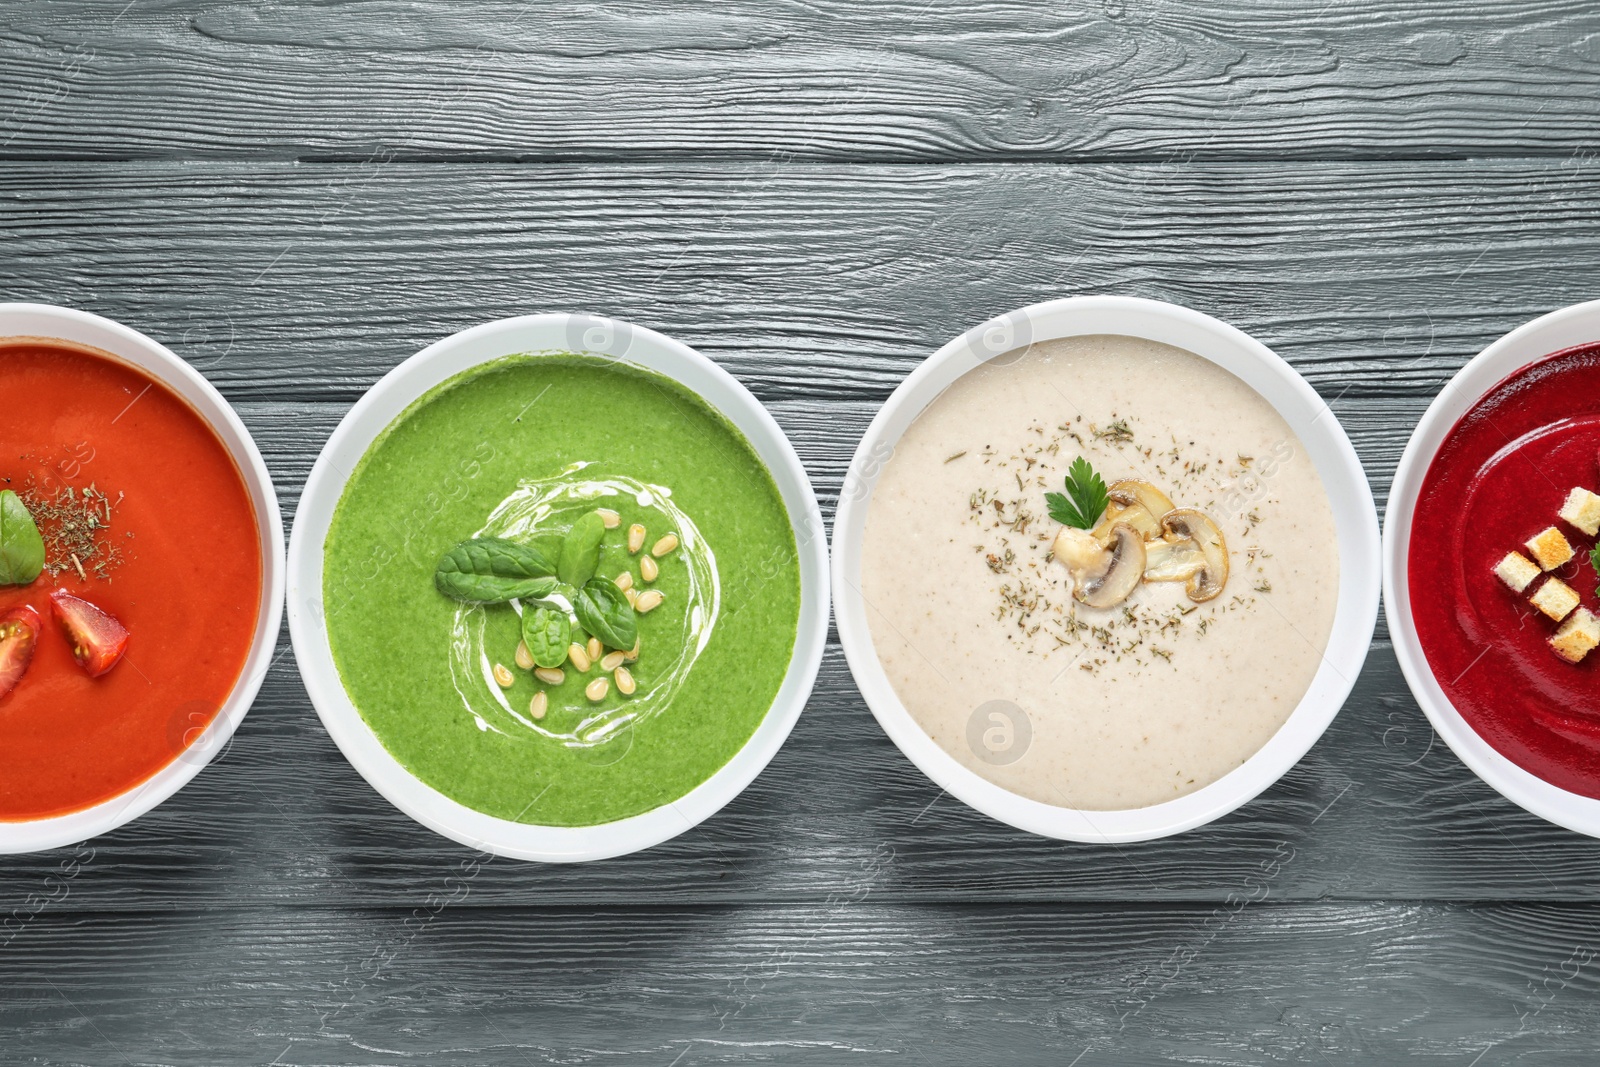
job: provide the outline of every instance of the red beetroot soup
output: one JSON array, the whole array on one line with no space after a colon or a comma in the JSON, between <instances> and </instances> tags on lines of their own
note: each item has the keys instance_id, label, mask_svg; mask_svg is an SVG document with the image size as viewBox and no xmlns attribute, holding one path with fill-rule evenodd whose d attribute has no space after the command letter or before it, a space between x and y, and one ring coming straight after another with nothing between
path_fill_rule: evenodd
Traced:
<instances>
[{"instance_id":1,"label":"red beetroot soup","mask_svg":"<svg viewBox=\"0 0 1600 1067\"><path fill-rule=\"evenodd\" d=\"M1518 765L1554 785L1588 797L1600 798L1600 649L1573 665L1556 655L1548 641L1559 627L1496 577L1493 569L1509 551L1530 555L1524 542L1549 527L1557 526L1576 552L1572 559L1526 589L1530 594L1554 576L1580 594L1582 607L1600 615L1596 576L1588 556L1596 540L1556 517L1572 487L1600 490L1600 342L1556 352L1507 377L1476 403L1451 430L1429 468L1417 502L1408 552L1409 589L1415 628L1434 676L1459 713L1491 746Z\"/></svg>"},{"instance_id":2,"label":"red beetroot soup","mask_svg":"<svg viewBox=\"0 0 1600 1067\"><path fill-rule=\"evenodd\" d=\"M241 674L256 629L262 581L261 548L250 494L231 455L204 418L173 392L140 370L102 353L61 342L27 339L0 342L0 394L8 400L0 428L0 489L14 489L28 506L46 541L46 571L28 586L0 586L0 613L26 603L44 619L33 659L16 687L0 700L0 821L44 818L84 809L133 789L177 758L219 711ZM131 633L125 656L103 676L94 679L74 661L72 647L50 609L49 593L62 588L116 617Z\"/></svg>"}]
</instances>

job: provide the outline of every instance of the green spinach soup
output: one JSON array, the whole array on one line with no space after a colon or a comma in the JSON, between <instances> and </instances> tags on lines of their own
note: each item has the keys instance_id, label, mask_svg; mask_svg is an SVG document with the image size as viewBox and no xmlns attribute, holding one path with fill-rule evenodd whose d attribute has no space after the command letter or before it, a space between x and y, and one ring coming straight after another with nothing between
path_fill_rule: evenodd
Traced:
<instances>
[{"instance_id":1,"label":"green spinach soup","mask_svg":"<svg viewBox=\"0 0 1600 1067\"><path fill-rule=\"evenodd\" d=\"M769 473L741 433L691 391L651 371L601 358L560 353L508 356L461 374L424 395L386 428L353 471L335 513L324 547L324 611L332 653L349 698L389 752L418 779L473 810L538 826L588 826L614 821L670 804L713 775L745 744L768 711L788 668L795 642L800 594L797 551L789 517Z\"/></svg>"}]
</instances>

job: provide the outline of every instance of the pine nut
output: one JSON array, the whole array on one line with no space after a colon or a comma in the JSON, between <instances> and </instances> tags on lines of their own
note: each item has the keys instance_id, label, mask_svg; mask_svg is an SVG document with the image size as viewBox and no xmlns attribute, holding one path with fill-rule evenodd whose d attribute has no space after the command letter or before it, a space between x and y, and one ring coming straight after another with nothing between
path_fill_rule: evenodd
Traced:
<instances>
[{"instance_id":1,"label":"pine nut","mask_svg":"<svg viewBox=\"0 0 1600 1067\"><path fill-rule=\"evenodd\" d=\"M616 576L614 583L619 590L625 591L633 587L633 577L631 572L625 571Z\"/></svg>"},{"instance_id":2,"label":"pine nut","mask_svg":"<svg viewBox=\"0 0 1600 1067\"><path fill-rule=\"evenodd\" d=\"M660 557L672 552L679 546L679 540L676 534L669 533L658 540L651 550L651 554L656 557Z\"/></svg>"},{"instance_id":3,"label":"pine nut","mask_svg":"<svg viewBox=\"0 0 1600 1067\"><path fill-rule=\"evenodd\" d=\"M646 556L640 559L640 572L642 580L647 583L653 583L659 575L659 566L654 558Z\"/></svg>"},{"instance_id":4,"label":"pine nut","mask_svg":"<svg viewBox=\"0 0 1600 1067\"><path fill-rule=\"evenodd\" d=\"M615 670L625 661L626 653L622 651L612 651L604 656L600 661L600 666L602 670L608 673Z\"/></svg>"},{"instance_id":5,"label":"pine nut","mask_svg":"<svg viewBox=\"0 0 1600 1067\"><path fill-rule=\"evenodd\" d=\"M634 605L636 611L640 613L648 613L661 604L665 596L658 590L652 589L639 594Z\"/></svg>"},{"instance_id":6,"label":"pine nut","mask_svg":"<svg viewBox=\"0 0 1600 1067\"><path fill-rule=\"evenodd\" d=\"M545 716L548 706L548 697L545 691L541 690L534 695L530 702L529 713L536 720L541 719Z\"/></svg>"},{"instance_id":7,"label":"pine nut","mask_svg":"<svg viewBox=\"0 0 1600 1067\"><path fill-rule=\"evenodd\" d=\"M603 646L599 638L591 636L587 642L586 651L590 660L593 661L600 659L604 651Z\"/></svg>"},{"instance_id":8,"label":"pine nut","mask_svg":"<svg viewBox=\"0 0 1600 1067\"><path fill-rule=\"evenodd\" d=\"M634 524L629 527L628 538L628 550L631 554L639 552L643 545L646 537L646 528L640 524Z\"/></svg>"},{"instance_id":9,"label":"pine nut","mask_svg":"<svg viewBox=\"0 0 1600 1067\"><path fill-rule=\"evenodd\" d=\"M585 694L590 701L597 702L604 699L609 691L609 679L603 676L593 680L585 689Z\"/></svg>"},{"instance_id":10,"label":"pine nut","mask_svg":"<svg viewBox=\"0 0 1600 1067\"><path fill-rule=\"evenodd\" d=\"M633 662L637 660L640 652L641 638L636 638L635 646L625 656L626 662Z\"/></svg>"},{"instance_id":11,"label":"pine nut","mask_svg":"<svg viewBox=\"0 0 1600 1067\"><path fill-rule=\"evenodd\" d=\"M534 671L536 679L549 685L559 686L565 681L565 672L560 668L539 668Z\"/></svg>"},{"instance_id":12,"label":"pine nut","mask_svg":"<svg viewBox=\"0 0 1600 1067\"><path fill-rule=\"evenodd\" d=\"M569 644L568 653L568 658L579 673L587 672L590 666L591 661L585 646L576 642Z\"/></svg>"},{"instance_id":13,"label":"pine nut","mask_svg":"<svg viewBox=\"0 0 1600 1067\"><path fill-rule=\"evenodd\" d=\"M531 670L535 665L533 658L524 641L519 641L514 654L514 660L518 668L525 670Z\"/></svg>"},{"instance_id":14,"label":"pine nut","mask_svg":"<svg viewBox=\"0 0 1600 1067\"><path fill-rule=\"evenodd\" d=\"M511 671L502 664L497 663L492 666L492 672L495 682L503 688L510 688L514 682L514 677Z\"/></svg>"},{"instance_id":15,"label":"pine nut","mask_svg":"<svg viewBox=\"0 0 1600 1067\"><path fill-rule=\"evenodd\" d=\"M601 508L603 509L596 509L596 513L602 520L603 524L606 529L613 529L620 525L621 517L619 513L613 510Z\"/></svg>"},{"instance_id":16,"label":"pine nut","mask_svg":"<svg viewBox=\"0 0 1600 1067\"><path fill-rule=\"evenodd\" d=\"M615 679L618 690L625 695L630 695L635 692L636 684L631 674L626 667L618 666L615 671Z\"/></svg>"},{"instance_id":17,"label":"pine nut","mask_svg":"<svg viewBox=\"0 0 1600 1067\"><path fill-rule=\"evenodd\" d=\"M636 608L638 597L638 591L632 588L623 591L630 605Z\"/></svg>"}]
</instances>

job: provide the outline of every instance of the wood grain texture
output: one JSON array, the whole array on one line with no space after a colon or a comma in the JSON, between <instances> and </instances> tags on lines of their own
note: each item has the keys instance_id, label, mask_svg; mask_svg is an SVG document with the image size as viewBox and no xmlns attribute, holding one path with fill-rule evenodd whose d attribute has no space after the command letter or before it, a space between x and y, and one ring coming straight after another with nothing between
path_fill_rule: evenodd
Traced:
<instances>
[{"instance_id":1,"label":"wood grain texture","mask_svg":"<svg viewBox=\"0 0 1600 1067\"><path fill-rule=\"evenodd\" d=\"M238 402L278 480L289 515L312 458L352 398L401 358L447 332L490 317L555 307L591 307L662 327L711 353L767 399L831 505L857 437L894 383L943 340L993 312L1064 292L1118 290L1174 299L1218 313L1271 342L1317 382L1347 425L1381 496L1410 427L1443 377L1493 335L1593 289L1595 184L1587 174L1529 162L1300 166L1265 185L1252 167L1056 167L534 168L409 166L353 176L348 167L131 165L0 168L4 296L65 302L109 314L170 342ZM943 798L883 738L832 650L808 715L768 773L711 824L642 857L580 869L501 868L484 877L479 902L628 902L646 882L669 901L814 901L854 887L860 854L885 840L898 849L886 900L1221 900L1284 841L1299 857L1284 878L1284 898L1592 899L1600 846L1522 814L1480 784L1431 737L1382 646L1333 732L1283 784L1228 821L1176 841L1124 850L1069 847L1014 834ZM64 909L218 908L251 902L387 906L464 854L393 812L355 776L324 736L285 657L229 755L169 804L103 843ZM1 904L22 907L60 860L55 854L0 864Z\"/></svg>"},{"instance_id":2,"label":"wood grain texture","mask_svg":"<svg viewBox=\"0 0 1600 1067\"><path fill-rule=\"evenodd\" d=\"M360 162L448 158L559 161L698 159L861 160L1311 158L1566 155L1591 150L1600 109L1600 14L1582 0L1499 0L1479 4L1215 0L1195 5L1143 0L964 0L960 2L811 0L625 0L600 6L517 0L465 5L444 0L221 2L214 0L12 0L0 38L0 157L333 159Z\"/></svg>"},{"instance_id":3,"label":"wood grain texture","mask_svg":"<svg viewBox=\"0 0 1600 1067\"><path fill-rule=\"evenodd\" d=\"M234 399L351 400L405 356L465 326L527 311L570 310L621 317L668 332L712 355L764 399L881 400L929 352L992 315L1057 296L1105 291L1160 298L1201 309L1243 328L1287 357L1335 407L1361 397L1422 402L1483 345L1530 318L1600 292L1600 171L1578 163L1534 160L1314 164L1265 172L1257 165L689 166L581 167L96 164L0 165L0 293L101 311L170 342Z\"/></svg>"},{"instance_id":4,"label":"wood grain texture","mask_svg":"<svg viewBox=\"0 0 1600 1067\"><path fill-rule=\"evenodd\" d=\"M0 21L0 299L43 300L107 314L164 340L223 389L258 439L290 519L312 460L346 408L400 359L455 330L509 314L570 309L627 318L689 341L748 383L791 436L830 515L854 444L885 396L931 350L990 315L1060 295L1111 291L1177 301L1229 320L1277 349L1310 379L1344 423L1382 500L1411 427L1446 378L1485 343L1542 312L1600 294L1600 9L1581 0L1250 2L1246 0L880 0L614 0L603 5L507 0L12 0ZM774 763L723 813L658 849L607 863L549 868L477 856L410 822L365 785L319 727L284 641L255 708L219 760L152 814L82 847L0 860L0 1063L275 1065L856 1063L1114 1065L1440 1062L1478 1067L1587 1067L1595 1061L1600 843L1548 826L1492 793L1435 738L1405 687L1381 624L1365 673L1327 736L1281 782L1231 817L1170 841L1106 848L1049 842L1005 829L939 792L883 736L831 644L810 707Z\"/></svg>"},{"instance_id":5,"label":"wood grain texture","mask_svg":"<svg viewBox=\"0 0 1600 1067\"><path fill-rule=\"evenodd\" d=\"M1379 650L1357 692L1325 739L1278 786L1217 824L1166 842L1103 848L1052 842L1010 830L942 795L886 739L859 700L837 651L830 652L814 701L781 754L744 795L703 826L647 853L601 864L546 868L501 862L484 873L471 903L605 905L637 902L641 884L660 902L815 902L868 889L886 900L926 902L1220 901L1250 881L1264 864L1292 852L1274 891L1277 899L1593 900L1600 867L1600 845L1529 817L1485 787L1430 735L1385 651ZM54 909L71 912L214 909L265 903L301 906L403 907L419 884L444 875L472 854L409 821L372 792L333 748L286 665L273 679L226 755L175 798L129 827L95 841L93 858ZM60 850L0 864L0 915L25 912L73 850ZM881 844L894 848L894 860L866 876L860 864Z\"/></svg>"},{"instance_id":6,"label":"wood grain texture","mask_svg":"<svg viewBox=\"0 0 1600 1067\"><path fill-rule=\"evenodd\" d=\"M844 892L900 902L1223 901L1256 878L1262 865L1292 854L1274 880L1274 899L1594 900L1600 897L1600 843L1550 826L1500 798L1475 778L1434 735L1409 694L1388 646L1379 643L1348 705L1322 742L1278 786L1220 823L1172 840L1135 846L1095 847L1050 842L1005 828L942 794L889 743L862 702L836 645L830 645L812 701L787 745L745 794L707 824L657 849L622 860L578 867L533 868L502 862L485 867L466 906L637 904L640 884L651 885L651 899L671 904L821 902ZM472 854L418 826L380 799L341 757L314 716L284 641L280 659L233 745L189 787L147 817L93 843L94 857L51 909L68 913L229 908L254 905L404 907L419 885L442 877ZM247 401L238 406L284 491L287 514L316 453L346 405ZM770 404L830 504L851 451L875 404L791 399ZM0 860L0 914L25 912L72 850ZM1352 420L1359 449L1378 448L1398 419L1383 401L1357 401ZM862 864L882 844L893 858L867 869Z\"/></svg>"},{"instance_id":7,"label":"wood grain texture","mask_svg":"<svg viewBox=\"0 0 1600 1067\"><path fill-rule=\"evenodd\" d=\"M805 907L467 909L477 882L469 874L419 885L411 913L294 910L72 918L44 916L0 949L0 1042L10 1063L213 1065L440 1064L720 1064L865 1063L1070 1065L1393 1064L1415 1059L1446 1064L1588 1067L1593 1058L1600 920L1591 908L1556 905L1318 904L1278 907L1266 883L1219 907L956 908L881 904L870 896Z\"/></svg>"}]
</instances>

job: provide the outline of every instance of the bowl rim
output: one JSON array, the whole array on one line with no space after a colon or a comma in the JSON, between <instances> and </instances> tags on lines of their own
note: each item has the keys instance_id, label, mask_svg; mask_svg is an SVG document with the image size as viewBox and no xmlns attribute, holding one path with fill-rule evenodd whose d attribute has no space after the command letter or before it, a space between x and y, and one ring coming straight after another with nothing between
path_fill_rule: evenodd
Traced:
<instances>
[{"instance_id":1,"label":"bowl rim","mask_svg":"<svg viewBox=\"0 0 1600 1067\"><path fill-rule=\"evenodd\" d=\"M1027 306L994 318L947 343L911 372L879 410L857 447L835 517L832 546L835 620L846 659L871 712L902 752L936 784L979 811L1016 828L1047 837L1090 843L1116 843L1154 839L1193 829L1233 811L1279 780L1325 732L1345 701L1364 663L1377 618L1380 582L1378 517L1363 466L1335 415L1307 381L1277 354L1235 327L1190 308L1143 298L1107 295L1066 297ZM1135 336L1177 345L1229 370L1273 404L1313 458L1332 505L1340 553L1340 583L1334 622L1317 676L1281 728L1241 766L1192 794L1143 808L1096 812L1049 805L1007 791L959 763L922 730L895 694L876 656L859 588L861 533L884 453L955 378L1000 353L1018 350L1031 341L1100 334ZM1006 339L985 352L993 335Z\"/></svg>"},{"instance_id":2,"label":"bowl rim","mask_svg":"<svg viewBox=\"0 0 1600 1067\"><path fill-rule=\"evenodd\" d=\"M76 844L118 828L142 816L177 793L226 748L255 699L276 656L285 589L284 542L280 508L272 477L250 432L225 397L204 376L160 342L115 320L79 309L31 302L0 302L0 339L35 337L91 347L155 379L189 404L214 432L233 459L250 494L261 539L262 585L255 632L244 666L217 715L188 746L148 779L116 796L85 809L42 819L0 822L0 854L21 854ZM53 326L53 332L13 332L12 323L21 320Z\"/></svg>"},{"instance_id":3,"label":"bowl rim","mask_svg":"<svg viewBox=\"0 0 1600 1067\"><path fill-rule=\"evenodd\" d=\"M1436 394L1409 437L1398 464L1387 501L1383 531L1383 578L1385 615L1399 665L1413 695L1435 732L1482 781L1513 803L1554 824L1587 836L1600 837L1600 801L1560 788L1517 765L1482 738L1453 705L1434 676L1416 634L1411 615L1407 556L1416 500L1436 453L1461 416L1506 378L1543 357L1578 344L1600 342L1600 299L1564 307L1540 316L1500 336L1465 363Z\"/></svg>"},{"instance_id":4,"label":"bowl rim","mask_svg":"<svg viewBox=\"0 0 1600 1067\"><path fill-rule=\"evenodd\" d=\"M291 640L309 696L325 728L355 770L394 807L440 835L481 852L527 861L561 863L603 860L656 846L694 827L729 804L764 770L788 737L808 701L821 663L829 618L829 589L821 512L802 462L776 420L747 388L717 363L679 340L623 320L576 313L549 312L505 318L473 326L437 340L392 368L356 402L324 445L308 477L290 536L288 615ZM742 432L770 472L794 528L801 578L801 606L794 647L784 681L757 729L729 761L683 796L649 811L608 823L582 827L544 826L498 818L469 808L416 778L386 749L352 703L340 680L319 615L323 547L332 515L350 476L333 465L331 456L348 450L360 457L402 411L436 385L489 360L520 352L589 351L661 374L691 390ZM585 347L595 326L628 340L625 352ZM554 345L528 339L542 337L562 341ZM700 389L683 378L700 378Z\"/></svg>"}]
</instances>

